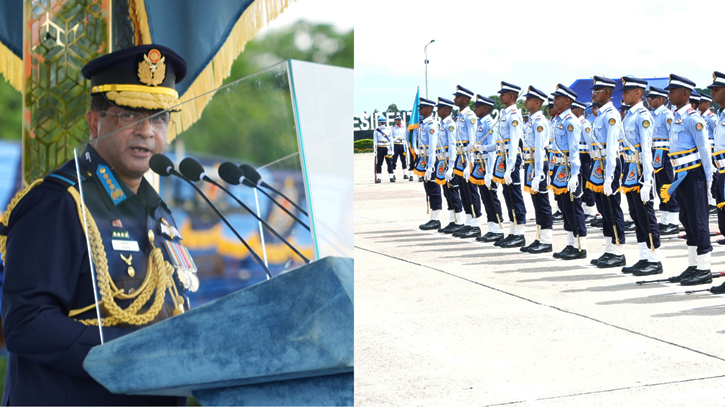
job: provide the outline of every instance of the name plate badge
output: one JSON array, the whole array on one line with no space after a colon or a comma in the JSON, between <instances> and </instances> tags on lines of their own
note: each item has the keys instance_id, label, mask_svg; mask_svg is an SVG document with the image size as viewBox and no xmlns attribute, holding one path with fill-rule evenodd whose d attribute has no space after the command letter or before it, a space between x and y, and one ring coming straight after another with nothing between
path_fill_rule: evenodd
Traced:
<instances>
[{"instance_id":1,"label":"name plate badge","mask_svg":"<svg viewBox=\"0 0 725 407\"><path fill-rule=\"evenodd\" d=\"M140 249L137 241L125 240L111 240L114 251L127 251L138 252Z\"/></svg>"}]
</instances>

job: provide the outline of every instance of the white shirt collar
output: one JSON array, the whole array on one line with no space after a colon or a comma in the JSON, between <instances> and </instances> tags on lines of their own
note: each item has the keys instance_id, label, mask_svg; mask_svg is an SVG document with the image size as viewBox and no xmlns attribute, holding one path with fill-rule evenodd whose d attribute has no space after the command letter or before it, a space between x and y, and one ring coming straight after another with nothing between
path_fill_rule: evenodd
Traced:
<instances>
[{"instance_id":1,"label":"white shirt collar","mask_svg":"<svg viewBox=\"0 0 725 407\"><path fill-rule=\"evenodd\" d=\"M636 104L631 107L630 106L629 112L635 113L634 112L641 106L643 106L643 102L641 100L640 102Z\"/></svg>"},{"instance_id":2,"label":"white shirt collar","mask_svg":"<svg viewBox=\"0 0 725 407\"><path fill-rule=\"evenodd\" d=\"M691 106L688 101L688 103L685 103L685 105L683 107L676 110L675 113L681 115L679 116L683 116L684 114Z\"/></svg>"}]
</instances>

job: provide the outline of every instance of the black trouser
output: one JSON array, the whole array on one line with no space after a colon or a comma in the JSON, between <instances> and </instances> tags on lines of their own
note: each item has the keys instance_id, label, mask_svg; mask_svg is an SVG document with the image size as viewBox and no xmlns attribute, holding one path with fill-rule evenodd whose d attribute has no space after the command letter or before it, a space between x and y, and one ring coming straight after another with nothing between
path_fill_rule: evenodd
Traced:
<instances>
[{"instance_id":1,"label":"black trouser","mask_svg":"<svg viewBox=\"0 0 725 407\"><path fill-rule=\"evenodd\" d=\"M581 161L579 181L580 179L580 185L586 185L586 183L590 178L593 165L593 161L589 153L580 153L580 163ZM588 206L595 206L595 202L594 193L591 189L584 188L582 198L581 197L582 202Z\"/></svg>"},{"instance_id":2,"label":"black trouser","mask_svg":"<svg viewBox=\"0 0 725 407\"><path fill-rule=\"evenodd\" d=\"M393 171L390 158L386 157L388 149L386 147L382 147L378 146L377 149L377 160L376 173L381 175L383 160L386 164L388 174L392 174Z\"/></svg>"},{"instance_id":3,"label":"black trouser","mask_svg":"<svg viewBox=\"0 0 725 407\"><path fill-rule=\"evenodd\" d=\"M717 179L714 178L713 181L711 193L717 204L725 202L725 176L718 171L716 174L718 175ZM717 213L719 230L721 234L725 234L725 207L721 208L718 208Z\"/></svg>"},{"instance_id":4,"label":"black trouser","mask_svg":"<svg viewBox=\"0 0 725 407\"><path fill-rule=\"evenodd\" d=\"M636 227L636 238L638 243L647 242L647 247L651 249L651 246L648 233L652 233L652 240L655 248L660 248L660 238L658 226L653 207L653 201L648 201L646 205L642 202L640 192L631 191L625 194L628 202L630 216L634 222ZM649 232L647 228L647 218L649 221Z\"/></svg>"},{"instance_id":5,"label":"black trouser","mask_svg":"<svg viewBox=\"0 0 725 407\"><path fill-rule=\"evenodd\" d=\"M697 254L701 255L712 251L710 240L709 220L706 177L702 166L689 170L685 178L679 185L676 190L679 196L688 197L679 202L680 206L679 219L686 231L687 238L686 242L687 246L697 246Z\"/></svg>"},{"instance_id":6,"label":"black trouser","mask_svg":"<svg viewBox=\"0 0 725 407\"><path fill-rule=\"evenodd\" d=\"M394 144L394 153L392 157L392 168L394 172L397 166L398 157L400 157L400 161L402 164L402 168L405 169L407 168L406 161L406 156L405 149L404 145L400 144Z\"/></svg>"},{"instance_id":7,"label":"black trouser","mask_svg":"<svg viewBox=\"0 0 725 407\"><path fill-rule=\"evenodd\" d=\"M595 200L598 211L602 216L603 220L603 235L611 238L611 243L616 243L614 231L615 226L617 232L616 236L621 244L625 243L623 213L621 207L621 194L617 192L610 196L600 193L595 192ZM614 173L614 179L612 182L612 190L616 191L620 187L621 163L618 159Z\"/></svg>"},{"instance_id":8,"label":"black trouser","mask_svg":"<svg viewBox=\"0 0 725 407\"><path fill-rule=\"evenodd\" d=\"M540 226L541 229L553 229L553 217L548 192L540 192L535 194L530 194L535 213L536 224Z\"/></svg>"},{"instance_id":9,"label":"black trouser","mask_svg":"<svg viewBox=\"0 0 725 407\"><path fill-rule=\"evenodd\" d=\"M506 203L509 220L513 222L512 208L515 212L516 220L517 225L522 225L526 224L526 210L523 198L520 174L521 157L517 156L516 162L511 175L512 185L504 184L503 187L504 198Z\"/></svg>"},{"instance_id":10,"label":"black trouser","mask_svg":"<svg viewBox=\"0 0 725 407\"><path fill-rule=\"evenodd\" d=\"M674 173L670 157L666 153L662 155L663 167L655 173L655 182L658 196L660 190L664 184L671 184L675 181ZM667 203L662 202L660 198L659 210L669 212L679 212L680 209L677 198L677 189L672 195Z\"/></svg>"},{"instance_id":11,"label":"black trouser","mask_svg":"<svg viewBox=\"0 0 725 407\"><path fill-rule=\"evenodd\" d=\"M475 185L468 182L461 176L454 174L453 177L453 181L459 185L459 191L465 213L472 216L471 207L473 204L473 214L475 214L475 218L479 218L481 215L481 199Z\"/></svg>"},{"instance_id":12,"label":"black trouser","mask_svg":"<svg viewBox=\"0 0 725 407\"><path fill-rule=\"evenodd\" d=\"M501 204L497 194L498 190L498 184L492 181L490 189L484 185L477 185L480 192L481 199L483 203L487 217L487 222L492 223L490 222L498 223L499 221L503 221L501 206Z\"/></svg>"},{"instance_id":13,"label":"black trouser","mask_svg":"<svg viewBox=\"0 0 725 407\"><path fill-rule=\"evenodd\" d=\"M582 197L576 198L572 201L569 192L556 195L556 200L562 210L565 231L574 233L575 238L578 236L587 237L587 230L585 222L584 213L582 206ZM581 183L577 188L577 193L581 195Z\"/></svg>"},{"instance_id":14,"label":"black trouser","mask_svg":"<svg viewBox=\"0 0 725 407\"><path fill-rule=\"evenodd\" d=\"M436 183L432 181L424 181L424 188L429 199L430 210L442 210L442 202L440 186Z\"/></svg>"},{"instance_id":15,"label":"black trouser","mask_svg":"<svg viewBox=\"0 0 725 407\"><path fill-rule=\"evenodd\" d=\"M459 213L463 211L462 202L459 193L459 186L454 178L445 185L441 186L443 194L446 199L447 205L447 209ZM462 220L458 219L459 223Z\"/></svg>"}]
</instances>

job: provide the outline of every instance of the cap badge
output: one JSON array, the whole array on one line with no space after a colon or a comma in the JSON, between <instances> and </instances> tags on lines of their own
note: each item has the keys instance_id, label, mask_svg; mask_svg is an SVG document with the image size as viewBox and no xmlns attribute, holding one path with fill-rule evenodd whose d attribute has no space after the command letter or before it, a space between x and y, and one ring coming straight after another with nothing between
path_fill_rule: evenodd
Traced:
<instances>
[{"instance_id":1,"label":"cap badge","mask_svg":"<svg viewBox=\"0 0 725 407\"><path fill-rule=\"evenodd\" d=\"M166 72L165 57L162 57L159 51L155 49L151 49L145 56L143 61L139 62L138 74L140 83L152 86L158 86L165 80Z\"/></svg>"}]
</instances>

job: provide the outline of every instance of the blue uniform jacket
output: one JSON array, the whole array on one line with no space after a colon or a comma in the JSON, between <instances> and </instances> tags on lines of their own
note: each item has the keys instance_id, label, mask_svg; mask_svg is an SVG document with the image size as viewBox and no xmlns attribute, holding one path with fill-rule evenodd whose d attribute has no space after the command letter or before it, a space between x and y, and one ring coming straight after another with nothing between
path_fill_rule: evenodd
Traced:
<instances>
[{"instance_id":1,"label":"blue uniform jacket","mask_svg":"<svg viewBox=\"0 0 725 407\"><path fill-rule=\"evenodd\" d=\"M96 318L95 308L71 318L68 312L94 304L94 289L91 277L87 245L76 202L67 189L78 188L75 161L69 161L26 194L13 209L6 225L0 225L0 234L7 236L4 283L2 289L2 321L9 355L3 405L186 405L186 398L147 396L129 396L112 394L89 376L82 366L83 360L92 347L100 344L99 327L87 326L75 320ZM147 181L143 180L136 195L126 187L93 148L88 146L80 159L84 199L98 227L106 253L109 274L119 289L138 289L146 274L146 256L149 252L148 229L156 234L155 247L163 247L164 241L172 238L161 233L161 218L175 227L169 210ZM138 243L139 252L118 252L112 245L115 231ZM143 327L139 326L103 327L106 342ZM173 304L167 303L153 322L168 318L173 310ZM128 266L119 254L131 254L135 277L128 276ZM133 300L117 300L116 304L125 309ZM145 311L153 300L153 296L141 310ZM164 258L168 261L168 252L163 248ZM107 179L99 174L109 174Z\"/></svg>"}]
</instances>

